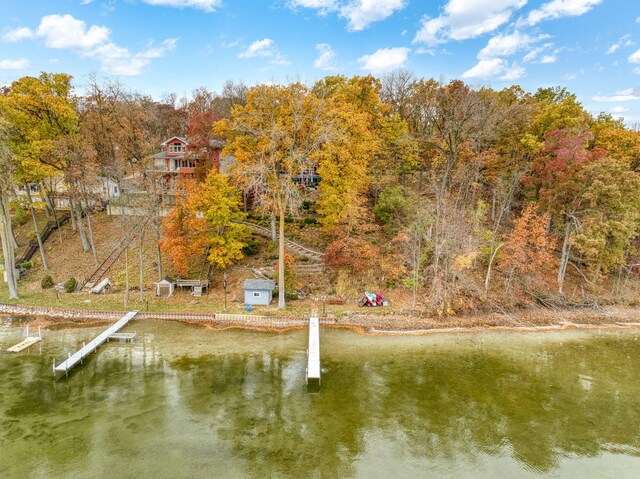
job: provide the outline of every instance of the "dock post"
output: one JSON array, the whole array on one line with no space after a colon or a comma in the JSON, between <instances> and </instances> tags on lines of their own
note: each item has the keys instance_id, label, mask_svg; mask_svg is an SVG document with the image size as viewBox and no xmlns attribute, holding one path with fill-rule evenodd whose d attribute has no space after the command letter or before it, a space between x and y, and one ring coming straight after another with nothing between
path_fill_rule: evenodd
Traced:
<instances>
[{"instance_id":1,"label":"dock post","mask_svg":"<svg viewBox=\"0 0 640 479\"><path fill-rule=\"evenodd\" d=\"M38 327L38 335L40 339L42 339L41 328L40 324Z\"/></svg>"},{"instance_id":2,"label":"dock post","mask_svg":"<svg viewBox=\"0 0 640 479\"><path fill-rule=\"evenodd\" d=\"M29 335L29 325L27 325L26 328L26 336L28 339Z\"/></svg>"}]
</instances>

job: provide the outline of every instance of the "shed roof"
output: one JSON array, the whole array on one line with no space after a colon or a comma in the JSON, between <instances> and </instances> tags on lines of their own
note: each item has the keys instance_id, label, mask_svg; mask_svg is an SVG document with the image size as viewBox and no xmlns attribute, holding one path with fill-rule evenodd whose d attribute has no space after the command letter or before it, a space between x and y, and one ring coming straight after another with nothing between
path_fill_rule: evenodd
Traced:
<instances>
[{"instance_id":1,"label":"shed roof","mask_svg":"<svg viewBox=\"0 0 640 479\"><path fill-rule=\"evenodd\" d=\"M257 279L246 279L243 284L243 290L264 290L273 291L275 288L275 281L271 280Z\"/></svg>"},{"instance_id":2,"label":"shed roof","mask_svg":"<svg viewBox=\"0 0 640 479\"><path fill-rule=\"evenodd\" d=\"M175 282L172 278L168 277L165 277L165 278L157 283L158 284L174 284Z\"/></svg>"}]
</instances>

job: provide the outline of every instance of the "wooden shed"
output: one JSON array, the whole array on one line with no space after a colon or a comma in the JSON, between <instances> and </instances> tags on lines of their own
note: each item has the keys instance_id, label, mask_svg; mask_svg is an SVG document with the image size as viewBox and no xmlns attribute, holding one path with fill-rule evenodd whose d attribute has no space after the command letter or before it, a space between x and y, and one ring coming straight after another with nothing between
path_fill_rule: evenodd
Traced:
<instances>
[{"instance_id":1,"label":"wooden shed","mask_svg":"<svg viewBox=\"0 0 640 479\"><path fill-rule=\"evenodd\" d=\"M246 279L243 284L245 305L269 305L272 298L272 294L275 289L275 281L271 280L257 279Z\"/></svg>"},{"instance_id":2,"label":"wooden shed","mask_svg":"<svg viewBox=\"0 0 640 479\"><path fill-rule=\"evenodd\" d=\"M163 280L156 283L156 296L163 297L170 297L174 294L175 282L172 278L166 277Z\"/></svg>"}]
</instances>

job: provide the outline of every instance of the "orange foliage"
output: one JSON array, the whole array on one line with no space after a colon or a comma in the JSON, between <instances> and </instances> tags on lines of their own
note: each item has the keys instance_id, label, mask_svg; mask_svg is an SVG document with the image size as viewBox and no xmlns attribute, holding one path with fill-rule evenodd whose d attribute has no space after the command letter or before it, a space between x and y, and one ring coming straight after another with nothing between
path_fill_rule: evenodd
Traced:
<instances>
[{"instance_id":1,"label":"orange foliage","mask_svg":"<svg viewBox=\"0 0 640 479\"><path fill-rule=\"evenodd\" d=\"M506 238L500 268L508 271L541 280L546 276L553 266L553 258L552 253L556 243L546 230L549 219L548 214L541 215L538 210L538 206L534 203L529 203L525 208L516 223L512 231Z\"/></svg>"},{"instance_id":2,"label":"orange foliage","mask_svg":"<svg viewBox=\"0 0 640 479\"><path fill-rule=\"evenodd\" d=\"M364 240L350 237L346 237L333 242L328 247L325 261L328 267L336 270L341 269L347 269L353 273L357 273L371 268L379 255L379 250Z\"/></svg>"}]
</instances>

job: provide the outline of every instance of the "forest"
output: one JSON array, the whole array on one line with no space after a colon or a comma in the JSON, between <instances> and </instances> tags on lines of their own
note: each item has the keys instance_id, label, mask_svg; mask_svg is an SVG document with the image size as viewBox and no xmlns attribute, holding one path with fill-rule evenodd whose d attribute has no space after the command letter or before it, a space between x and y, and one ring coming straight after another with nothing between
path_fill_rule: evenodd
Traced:
<instances>
[{"instance_id":1,"label":"forest","mask_svg":"<svg viewBox=\"0 0 640 479\"><path fill-rule=\"evenodd\" d=\"M403 69L383 76L328 76L314 83L262 84L251 86L228 80L219 93L200 86L187 99L171 93L159 100L130 90L115 80L91 77L79 94L70 75L53 73L19 79L0 91L0 231L4 264L17 256L13 230L18 215L32 215L44 273L48 265L34 213L41 208L57 222L61 213L55 198L63 196L83 251L98 263L91 224L101 206L92 198L96 177L111 178L125 192L116 202L133 206L147 219L140 226L156 236L158 278L163 276L161 256L169 257L171 273L187 278L204 255L214 272L230 271L257 247L246 221L271 227L278 292L278 306L282 308L303 280L293 266L303 260L287 251L284 237L292 237L326 253L322 271L327 284L320 293L351 299L365 290L404 291L408 308L445 316L493 308L508 309L535 305L549 307L636 302L640 252L640 134L609 114L591 115L572 93L561 86L528 92L516 85L502 90L420 78ZM162 140L184 135L193 154L205 154L213 142L224 142L223 157L232 159L227 169L204 164L181 186L176 206L164 217L159 199L162 187L152 172L151 158ZM10 297L19 297L19 279L12 268L5 268ZM307 186L299 179L309 172L319 178L317 185ZM135 183L139 193L127 195L125 183ZM38 198L32 198L29 186L36 184ZM19 187L28 193L16 201Z\"/></svg>"}]
</instances>

